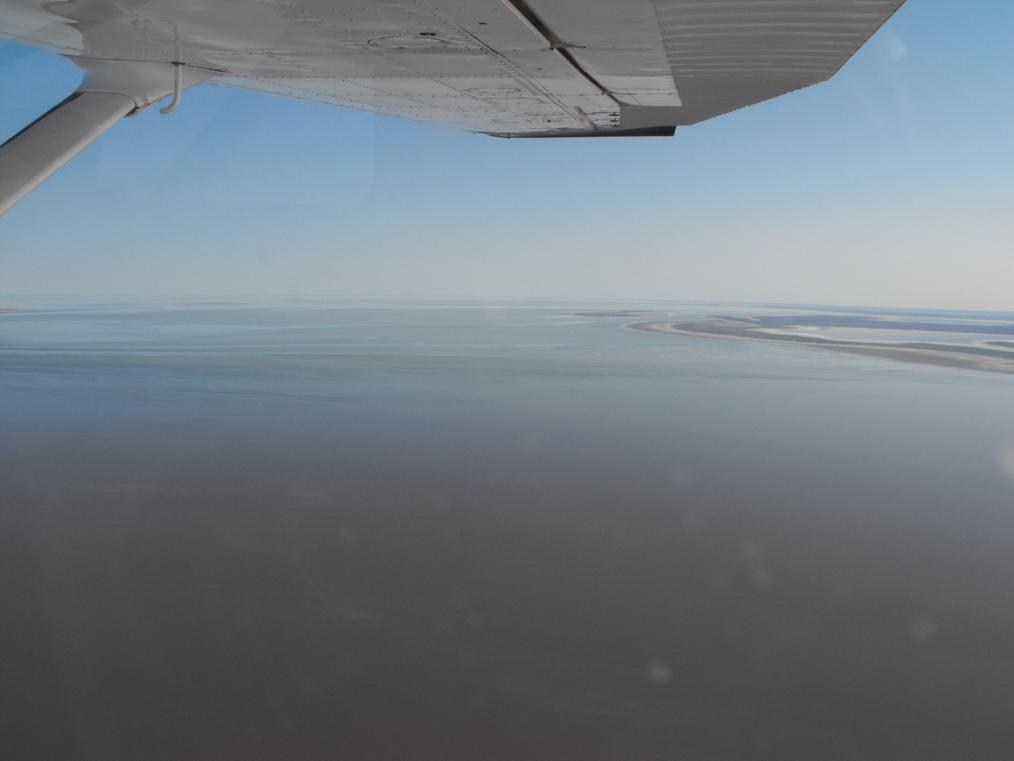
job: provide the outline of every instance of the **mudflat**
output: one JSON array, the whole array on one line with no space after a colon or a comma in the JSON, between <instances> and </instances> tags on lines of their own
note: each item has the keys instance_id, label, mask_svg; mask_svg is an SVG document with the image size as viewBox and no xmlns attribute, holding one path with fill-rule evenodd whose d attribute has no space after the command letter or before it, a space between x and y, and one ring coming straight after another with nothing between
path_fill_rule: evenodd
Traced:
<instances>
[{"instance_id":1,"label":"mudflat","mask_svg":"<svg viewBox=\"0 0 1014 761\"><path fill-rule=\"evenodd\" d=\"M639 322L628 326L634 329L652 332L703 337L778 342L800 343L841 352L911 362L1003 373L1014 373L1014 351L1005 347L1014 348L1014 343L998 341L964 345L930 341L910 342L866 341L819 336L792 330L793 325L782 325L784 329L777 331L755 318L714 317L706 319L675 322Z\"/></svg>"}]
</instances>

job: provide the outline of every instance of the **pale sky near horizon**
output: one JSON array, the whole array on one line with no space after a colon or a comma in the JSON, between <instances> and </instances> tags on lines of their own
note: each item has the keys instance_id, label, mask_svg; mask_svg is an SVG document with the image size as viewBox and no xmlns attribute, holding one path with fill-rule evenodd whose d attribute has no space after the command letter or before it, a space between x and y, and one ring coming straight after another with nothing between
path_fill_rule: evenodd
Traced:
<instances>
[{"instance_id":1,"label":"pale sky near horizon","mask_svg":"<svg viewBox=\"0 0 1014 761\"><path fill-rule=\"evenodd\" d=\"M152 109L119 124L0 220L0 294L250 295L272 294L493 299L685 299L822 303L1014 310L1014 86L1014 2L913 0L830 82L687 129L668 139L543 141L500 140L319 105L207 85L186 92L179 111L167 117ZM5 139L74 89L79 79L75 66L51 53L0 42L0 139Z\"/></svg>"}]
</instances>

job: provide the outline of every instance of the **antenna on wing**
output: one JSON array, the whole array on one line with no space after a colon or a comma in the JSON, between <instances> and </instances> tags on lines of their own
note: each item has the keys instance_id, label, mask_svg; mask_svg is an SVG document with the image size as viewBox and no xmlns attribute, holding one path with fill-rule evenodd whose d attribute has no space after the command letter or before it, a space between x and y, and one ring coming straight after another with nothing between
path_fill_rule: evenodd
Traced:
<instances>
[{"instance_id":1,"label":"antenna on wing","mask_svg":"<svg viewBox=\"0 0 1014 761\"><path fill-rule=\"evenodd\" d=\"M159 109L160 114L166 115L175 111L180 101L182 89L182 63L173 60L172 64L174 71L173 89L172 98L169 104Z\"/></svg>"}]
</instances>

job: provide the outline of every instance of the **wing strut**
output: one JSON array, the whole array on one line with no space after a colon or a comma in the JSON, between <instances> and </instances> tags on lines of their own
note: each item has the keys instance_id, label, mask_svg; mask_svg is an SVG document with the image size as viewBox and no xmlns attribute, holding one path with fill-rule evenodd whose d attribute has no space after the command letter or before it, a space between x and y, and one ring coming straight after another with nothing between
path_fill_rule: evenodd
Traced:
<instances>
[{"instance_id":1,"label":"wing strut","mask_svg":"<svg viewBox=\"0 0 1014 761\"><path fill-rule=\"evenodd\" d=\"M86 73L84 81L77 91L9 139L0 146L0 215L6 212L69 160L123 117L133 114L168 95L174 95L173 109L178 102L180 90L214 76L215 72L177 64L86 59L73 59Z\"/></svg>"}]
</instances>

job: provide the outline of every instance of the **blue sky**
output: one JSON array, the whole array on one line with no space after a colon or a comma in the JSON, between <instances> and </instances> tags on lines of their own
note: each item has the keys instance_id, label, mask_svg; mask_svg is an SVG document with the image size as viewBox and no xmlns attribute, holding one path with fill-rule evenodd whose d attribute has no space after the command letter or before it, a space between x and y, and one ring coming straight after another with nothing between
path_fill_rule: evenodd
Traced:
<instances>
[{"instance_id":1,"label":"blue sky","mask_svg":"<svg viewBox=\"0 0 1014 761\"><path fill-rule=\"evenodd\" d=\"M505 141L319 105L207 85L186 92L179 111L166 117L151 109L118 125L0 220L0 294L250 294L443 297L490 299L594 298L750 300L1014 309L1014 86L1014 2L910 0L900 13L829 83L689 128L669 139ZM74 66L52 53L0 42L0 137L5 138L72 91L80 78Z\"/></svg>"}]
</instances>

